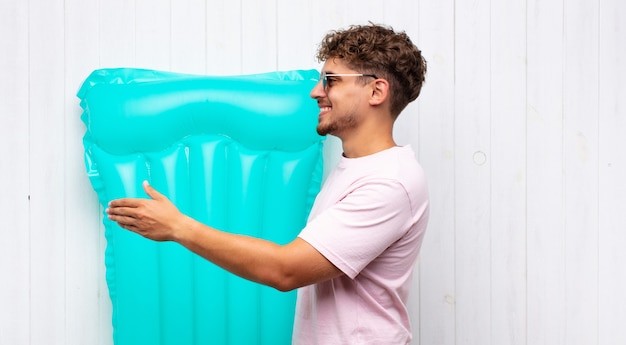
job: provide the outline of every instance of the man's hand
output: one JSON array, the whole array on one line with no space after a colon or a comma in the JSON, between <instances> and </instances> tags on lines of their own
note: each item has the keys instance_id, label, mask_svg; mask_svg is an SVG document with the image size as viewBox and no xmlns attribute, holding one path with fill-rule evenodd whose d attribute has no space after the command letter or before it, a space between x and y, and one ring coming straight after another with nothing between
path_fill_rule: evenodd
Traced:
<instances>
[{"instance_id":1,"label":"man's hand","mask_svg":"<svg viewBox=\"0 0 626 345\"><path fill-rule=\"evenodd\" d=\"M176 231L181 229L182 225L186 218L176 207L170 200L150 186L148 182L144 180L143 187L145 192L152 199L128 198L119 199L111 201L106 211L109 219L117 223L121 227L139 234L144 237L157 241L170 241L176 239Z\"/></svg>"}]
</instances>

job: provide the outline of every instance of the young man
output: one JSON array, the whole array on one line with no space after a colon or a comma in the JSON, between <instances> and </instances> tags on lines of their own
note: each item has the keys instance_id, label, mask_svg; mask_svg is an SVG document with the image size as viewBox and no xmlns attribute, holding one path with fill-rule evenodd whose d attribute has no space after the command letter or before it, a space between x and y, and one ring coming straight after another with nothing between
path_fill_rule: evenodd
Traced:
<instances>
[{"instance_id":1,"label":"young man","mask_svg":"<svg viewBox=\"0 0 626 345\"><path fill-rule=\"evenodd\" d=\"M144 187L151 199L121 199L112 201L107 211L109 218L124 228L156 241L175 241L208 260L241 277L285 291L299 288L293 337L293 344L407 344L411 338L411 329L406 306L413 268L418 255L428 220L428 195L424 175L411 148L397 146L392 135L395 120L406 105L419 96L427 66L419 51L405 33L396 33L390 28L372 24L329 33L323 40L318 53L318 60L324 61L320 81L311 92L320 109L317 131L321 135L331 134L341 139L343 150L342 159L328 177L314 203L307 225L295 240L283 246L259 239L227 233L202 224L180 213L170 201L146 183Z\"/></svg>"}]
</instances>

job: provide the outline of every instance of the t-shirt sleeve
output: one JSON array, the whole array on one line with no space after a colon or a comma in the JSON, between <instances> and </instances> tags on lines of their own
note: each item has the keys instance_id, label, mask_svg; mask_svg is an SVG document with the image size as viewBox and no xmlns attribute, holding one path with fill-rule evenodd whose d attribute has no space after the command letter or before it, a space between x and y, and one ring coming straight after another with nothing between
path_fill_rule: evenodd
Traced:
<instances>
[{"instance_id":1,"label":"t-shirt sleeve","mask_svg":"<svg viewBox=\"0 0 626 345\"><path fill-rule=\"evenodd\" d=\"M358 273L393 243L403 236L409 227L412 217L410 201L405 188L398 181L381 179L368 182L356 187L341 200L333 206L312 219L298 236L311 245L348 276L353 279Z\"/></svg>"}]
</instances>

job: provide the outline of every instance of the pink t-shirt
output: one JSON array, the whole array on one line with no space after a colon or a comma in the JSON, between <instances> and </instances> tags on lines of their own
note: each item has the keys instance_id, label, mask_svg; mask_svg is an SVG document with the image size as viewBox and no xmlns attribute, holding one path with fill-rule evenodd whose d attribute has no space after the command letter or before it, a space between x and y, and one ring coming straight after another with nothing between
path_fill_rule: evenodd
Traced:
<instances>
[{"instance_id":1,"label":"pink t-shirt","mask_svg":"<svg viewBox=\"0 0 626 345\"><path fill-rule=\"evenodd\" d=\"M353 159L343 157L326 181L313 206L307 225L298 236L314 247L345 274L334 279L299 289L293 337L293 344L303 345L314 344L407 344L411 338L411 329L406 305L414 265L418 256L428 219L429 203L425 177L410 146L392 148L372 155Z\"/></svg>"}]
</instances>

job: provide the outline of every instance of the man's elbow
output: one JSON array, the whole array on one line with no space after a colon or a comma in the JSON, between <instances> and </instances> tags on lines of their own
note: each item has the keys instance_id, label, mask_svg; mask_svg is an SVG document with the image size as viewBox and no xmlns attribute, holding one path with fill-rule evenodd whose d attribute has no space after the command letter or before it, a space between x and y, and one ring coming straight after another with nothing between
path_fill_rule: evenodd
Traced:
<instances>
[{"instance_id":1,"label":"man's elbow","mask_svg":"<svg viewBox=\"0 0 626 345\"><path fill-rule=\"evenodd\" d=\"M277 290L283 292L288 292L299 288L304 285L298 283L292 276L287 275L283 275L276 278L268 285Z\"/></svg>"},{"instance_id":2,"label":"man's elbow","mask_svg":"<svg viewBox=\"0 0 626 345\"><path fill-rule=\"evenodd\" d=\"M297 274L297 272L291 272L284 271L280 272L273 272L269 275L267 280L262 283L282 292L288 292L300 288L306 284L302 284L301 279Z\"/></svg>"}]
</instances>

